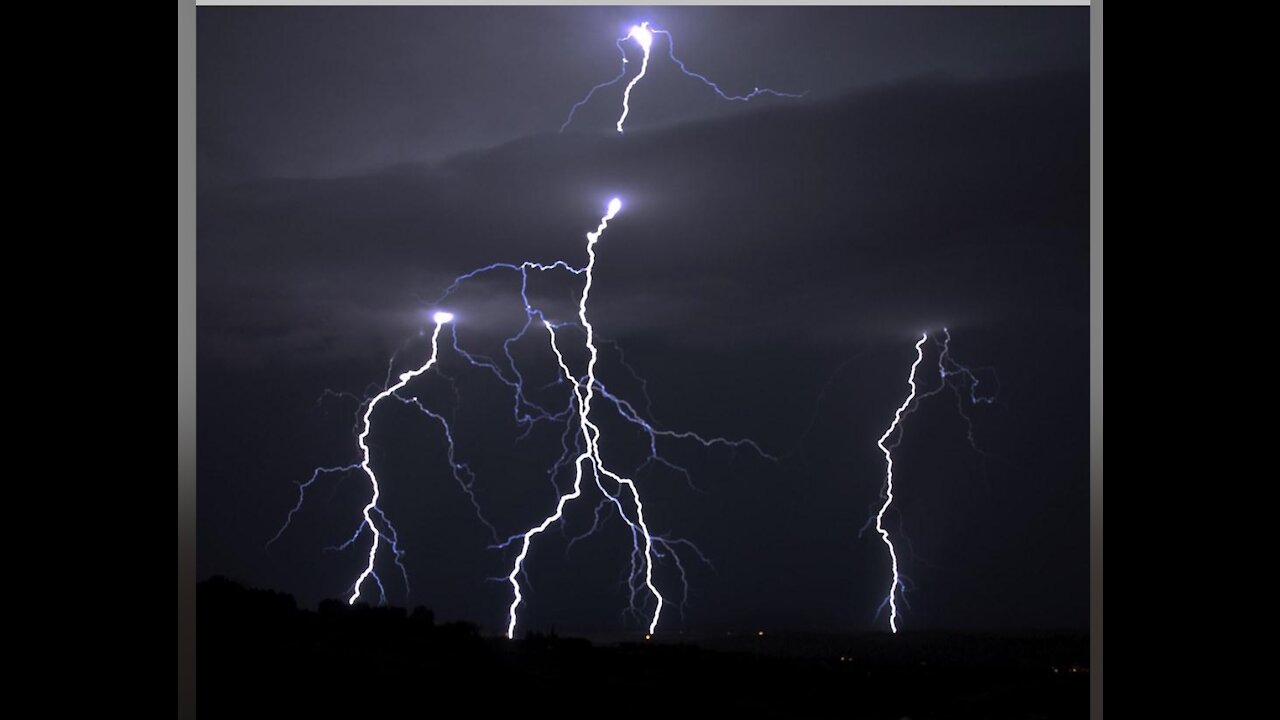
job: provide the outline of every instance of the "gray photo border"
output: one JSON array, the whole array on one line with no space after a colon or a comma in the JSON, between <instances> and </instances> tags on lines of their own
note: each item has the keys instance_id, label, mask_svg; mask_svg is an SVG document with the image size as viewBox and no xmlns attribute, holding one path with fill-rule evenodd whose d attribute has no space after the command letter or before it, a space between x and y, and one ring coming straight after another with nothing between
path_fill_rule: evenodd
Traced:
<instances>
[{"instance_id":1,"label":"gray photo border","mask_svg":"<svg viewBox=\"0 0 1280 720\"><path fill-rule=\"evenodd\" d=\"M178 717L195 717L196 630L195 619L196 549L196 412L196 170L196 54L195 1L178 0L178 387Z\"/></svg>"},{"instance_id":2,"label":"gray photo border","mask_svg":"<svg viewBox=\"0 0 1280 720\"><path fill-rule=\"evenodd\" d=\"M1091 65L1090 70L1090 138L1091 154L1090 177L1090 338L1090 401L1090 701L1092 717L1101 718L1103 714L1103 13L1102 0L1094 0L1090 8Z\"/></svg>"}]
</instances>

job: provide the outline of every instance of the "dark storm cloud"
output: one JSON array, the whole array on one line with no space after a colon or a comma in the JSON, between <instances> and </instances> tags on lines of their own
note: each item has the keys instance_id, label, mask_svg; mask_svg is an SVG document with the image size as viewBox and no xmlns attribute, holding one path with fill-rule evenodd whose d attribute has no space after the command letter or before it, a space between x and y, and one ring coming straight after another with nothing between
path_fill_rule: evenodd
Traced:
<instances>
[{"instance_id":1,"label":"dark storm cloud","mask_svg":"<svg viewBox=\"0 0 1280 720\"><path fill-rule=\"evenodd\" d=\"M995 322L1013 313L1042 312L1047 321L1062 308L1033 303L1080 270L1078 225L1086 200L1084 107L1075 101L1086 88L1084 75L1058 75L980 83L932 79L659 130L613 135L540 136L432 166L410 166L346 179L264 181L205 194L201 217L204 341L209 354L259 359L282 353L321 362L382 336L404 335L422 323L429 302L461 272L497 261L585 261L583 234L594 226L607 198L616 193L627 203L600 246L600 288L593 299L595 316L616 336L658 335L687 347L728 342L840 343L879 328L902 334L948 322ZM462 295L452 305L471 326L495 322L494 298ZM515 290L514 273L497 272L481 281L494 289Z\"/></svg>"},{"instance_id":2,"label":"dark storm cloud","mask_svg":"<svg viewBox=\"0 0 1280 720\"><path fill-rule=\"evenodd\" d=\"M750 63L749 84L802 85L815 93L798 102L671 109L687 87L670 73L646 78L624 137L610 130L616 96L585 115L577 132L554 134L567 104L599 75L594 42L626 20L617 8L335 12L201 13L198 379L200 569L294 592L306 603L344 591L360 555L320 552L353 531L368 488L357 480L323 482L282 542L263 552L312 467L353 461L353 403L315 400L324 388L360 393L387 373L387 359L422 327L435 297L459 273L497 261L585 259L584 238L613 194L627 203L602 240L590 314L599 334L618 341L647 382L656 415L672 427L757 440L785 459L778 464L670 443L663 447L692 470L699 491L659 467L638 475L656 528L697 540L717 570L691 565L690 628L867 628L885 589L883 546L858 534L883 480L883 460L874 444L901 399L917 333L952 326L957 358L999 369L1002 403L973 411L982 456L969 449L953 400L942 398L913 417L902 442L900 503L915 583L908 627L1083 627L1087 620L1088 85L1084 65L1086 12L834 9L723 11L665 8L690 61L732 77L729 55ZM388 408L373 443L418 595L442 617L500 623L509 596L492 582L509 559L491 550L465 499L445 473L439 432L400 408ZM434 376L421 382L427 403L451 409L457 388L459 454L478 471L477 494L503 533L526 527L547 511L546 438L517 441L506 391L445 348L440 367L457 385ZM609 533L567 554L557 534L535 553L528 628L616 629L621 542L616 520ZM473 281L447 302L467 347L488 351L523 319L514 275L500 272ZM577 282L541 277L531 292L555 318L570 319ZM541 334L516 350L539 384L556 377ZM600 376L627 397L640 398L640 387L607 349ZM637 440L611 432L609 453L626 468L638 465ZM569 536L590 524L590 509L569 517ZM419 339L405 347L401 363L426 357ZM533 63L520 40L550 44ZM742 41L716 39L727 22ZM519 86L516 73L548 85Z\"/></svg>"}]
</instances>

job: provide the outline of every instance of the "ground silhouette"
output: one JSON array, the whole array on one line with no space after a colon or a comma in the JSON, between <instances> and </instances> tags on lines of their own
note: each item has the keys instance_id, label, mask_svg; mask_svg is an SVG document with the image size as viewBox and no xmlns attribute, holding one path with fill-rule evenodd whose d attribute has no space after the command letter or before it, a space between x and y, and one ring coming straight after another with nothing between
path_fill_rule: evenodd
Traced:
<instances>
[{"instance_id":1,"label":"ground silhouette","mask_svg":"<svg viewBox=\"0 0 1280 720\"><path fill-rule=\"evenodd\" d=\"M378 607L327 600L315 611L299 608L290 594L248 588L219 576L199 583L197 595L197 698L201 717L340 717L348 713L384 718L432 715L494 717L498 713L550 713L555 718L689 716L706 712L711 717L994 718L1071 718L1088 716L1087 638L1083 636L997 637L931 633L839 635L748 633L693 642L637 641L607 645L549 633L530 633L517 641L485 636L476 624L458 622L437 624L430 609Z\"/></svg>"}]
</instances>

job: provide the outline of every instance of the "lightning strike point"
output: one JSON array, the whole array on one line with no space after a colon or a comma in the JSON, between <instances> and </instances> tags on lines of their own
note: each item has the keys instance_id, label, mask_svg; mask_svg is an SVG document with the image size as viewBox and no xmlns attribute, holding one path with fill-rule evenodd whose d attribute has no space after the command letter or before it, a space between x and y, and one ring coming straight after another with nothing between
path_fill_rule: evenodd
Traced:
<instances>
[{"instance_id":1,"label":"lightning strike point","mask_svg":"<svg viewBox=\"0 0 1280 720\"><path fill-rule=\"evenodd\" d=\"M433 317L434 321L437 325L451 323L454 319L454 314L447 312L441 311L435 313Z\"/></svg>"},{"instance_id":2,"label":"lightning strike point","mask_svg":"<svg viewBox=\"0 0 1280 720\"><path fill-rule=\"evenodd\" d=\"M641 47L644 51L648 52L652 44L653 38L652 32L648 28L648 22L647 21L639 25L631 27L627 37L635 40Z\"/></svg>"}]
</instances>

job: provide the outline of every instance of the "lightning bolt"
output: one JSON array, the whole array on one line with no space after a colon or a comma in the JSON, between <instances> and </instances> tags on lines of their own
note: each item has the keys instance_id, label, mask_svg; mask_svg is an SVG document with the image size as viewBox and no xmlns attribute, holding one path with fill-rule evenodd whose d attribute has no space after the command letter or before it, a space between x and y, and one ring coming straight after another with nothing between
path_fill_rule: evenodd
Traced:
<instances>
[{"instance_id":1,"label":"lightning bolt","mask_svg":"<svg viewBox=\"0 0 1280 720\"><path fill-rule=\"evenodd\" d=\"M715 82L703 75L689 69L674 53L674 39L670 31L650 27L650 23L645 21L630 28L627 35L614 41L623 63L619 74L612 79L593 86L585 96L573 105L559 131L564 132L572 122L576 112L588 103L597 91L616 84L624 79L627 73L628 60L624 43L633 39L642 51L641 69L624 88L621 114L616 123L616 131L622 134L625 121L630 111L630 96L634 87L647 73L654 35L664 35L667 42L668 56L684 75L697 80L713 90L720 98L729 101L745 102L760 96L769 96L796 99L804 97L805 93L789 93L758 87L743 95L732 95L727 93Z\"/></svg>"},{"instance_id":2,"label":"lightning bolt","mask_svg":"<svg viewBox=\"0 0 1280 720\"><path fill-rule=\"evenodd\" d=\"M941 381L937 387L920 393L916 380L917 370L924 357L923 347L929 336L924 332L915 346L916 358L911 365L908 377L909 393L894 413L893 421L876 443L885 457L886 471L882 495L883 501L878 510L867 523L874 526L888 550L891 563L891 582L889 590L880 608L888 605L891 632L896 633L899 614L897 600L905 598L908 582L900 572L897 550L884 523L884 518L894 500L893 450L901 442L902 421L917 409L922 401L950 387L956 394L958 411L965 423L970 446L979 453L986 455L976 444L972 421L964 408L964 396L959 386L966 385L970 402L974 404L993 404L996 394L982 395L977 392L981 382L975 372L952 359L950 352L950 334L948 328L943 328L943 339L934 341L940 346L937 369ZM885 444L896 432L897 436L890 445Z\"/></svg>"},{"instance_id":3,"label":"lightning bolt","mask_svg":"<svg viewBox=\"0 0 1280 720\"><path fill-rule=\"evenodd\" d=\"M394 396L403 401L396 393L403 388L414 378L430 369L436 363L438 355L438 338L442 326L451 322L454 316L446 312L438 312L434 314L435 328L431 337L432 352L428 360L418 368L401 374L397 383L386 387L367 402L361 420L361 428L357 440L362 459L359 463L346 466L316 468L308 481L298 484L298 499L287 515L284 523L267 544L267 548L278 540L290 526L293 519L304 503L306 490L325 474L342 474L362 470L370 481L371 497L361 512L363 520L356 530L344 543L326 549L340 551L352 546L366 530L373 533L366 566L354 583L348 603L353 604L359 599L364 582L371 577L379 589L380 602L386 602L385 589L374 568L381 542L384 538L391 549L394 561L401 573L407 590L409 586L408 573L402 561L404 552L399 546L398 532L378 504L382 489L370 464L371 460L367 439L372 427L372 415L377 404L385 398ZM466 468L453 462L452 437L445 422L446 437L449 443L449 457L456 478L459 468ZM419 408L444 422L443 418L428 411L419 404ZM374 521L375 513L385 529L381 529ZM347 395L326 390L326 394Z\"/></svg>"},{"instance_id":4,"label":"lightning bolt","mask_svg":"<svg viewBox=\"0 0 1280 720\"><path fill-rule=\"evenodd\" d=\"M382 514L377 505L381 492L377 477L370 464L371 460L367 438L371 431L371 417L378 403L403 388L414 378L430 369L436 362L438 355L438 340L441 328L453 320L453 316L446 312L437 312L434 316L435 326L431 338L432 351L428 360L418 368L401 374L397 383L388 387L369 401L363 416L363 429L357 439L362 455L360 465L369 479L372 492L371 498L362 513L366 525L372 533L373 538L370 546L367 565L355 582L348 603L352 605L359 599L364 581L372 575L381 590L381 582L375 574L375 563L381 539L383 534L374 523L372 513L376 510ZM385 591L381 592L385 599Z\"/></svg>"},{"instance_id":5,"label":"lightning bolt","mask_svg":"<svg viewBox=\"0 0 1280 720\"><path fill-rule=\"evenodd\" d=\"M895 598L902 583L899 573L897 552L888 532L883 525L883 518L893 501L893 460L891 450L884 443L898 428L904 412L914 399L917 389L915 378L916 371L923 359L923 346L928 337L925 332L915 346L917 357L911 366L908 381L910 392L895 412L893 421L876 443L885 456L886 467L885 500L875 517L875 527L889 551L892 571L892 580L888 596L890 611L890 625L892 632L897 633L897 604Z\"/></svg>"},{"instance_id":6,"label":"lightning bolt","mask_svg":"<svg viewBox=\"0 0 1280 720\"><path fill-rule=\"evenodd\" d=\"M567 503L580 496L584 466L589 461L599 489L615 503L624 519L626 515L616 496L606 490L600 480L602 474L629 490L636 514L636 524L644 538L644 583L655 599L656 605L649 623L650 635L656 630L665 599L653 582L654 539L646 523L638 490L633 481L608 470L601 459L598 442L601 430L590 420L591 406L597 388L596 371L598 352L594 342L594 329L587 317L587 305L594 279L593 272L597 258L594 245L621 208L621 201L615 197L610 203L596 230L587 234L588 262L585 269L586 278L579 303L579 319L586 332L586 346L589 352L585 388L580 386L565 360L556 342L554 327L550 321L544 319L543 323L548 332L552 350L564 375L572 385L579 412L579 424L586 449L574 460L575 476L571 491L560 496L554 512L522 535L521 547L508 578L513 590L513 599L509 609L507 637L514 638L518 610L523 598L518 577L521 572L533 538L562 517Z\"/></svg>"},{"instance_id":7,"label":"lightning bolt","mask_svg":"<svg viewBox=\"0 0 1280 720\"><path fill-rule=\"evenodd\" d=\"M643 50L643 59L640 71L625 88L623 96L623 110L616 124L616 128L619 133L623 133L623 124L630 110L629 105L630 94L634 86L643 78L647 71L653 37L647 26L649 22L645 22L638 26L633 26L626 37L628 39L634 38Z\"/></svg>"}]
</instances>

